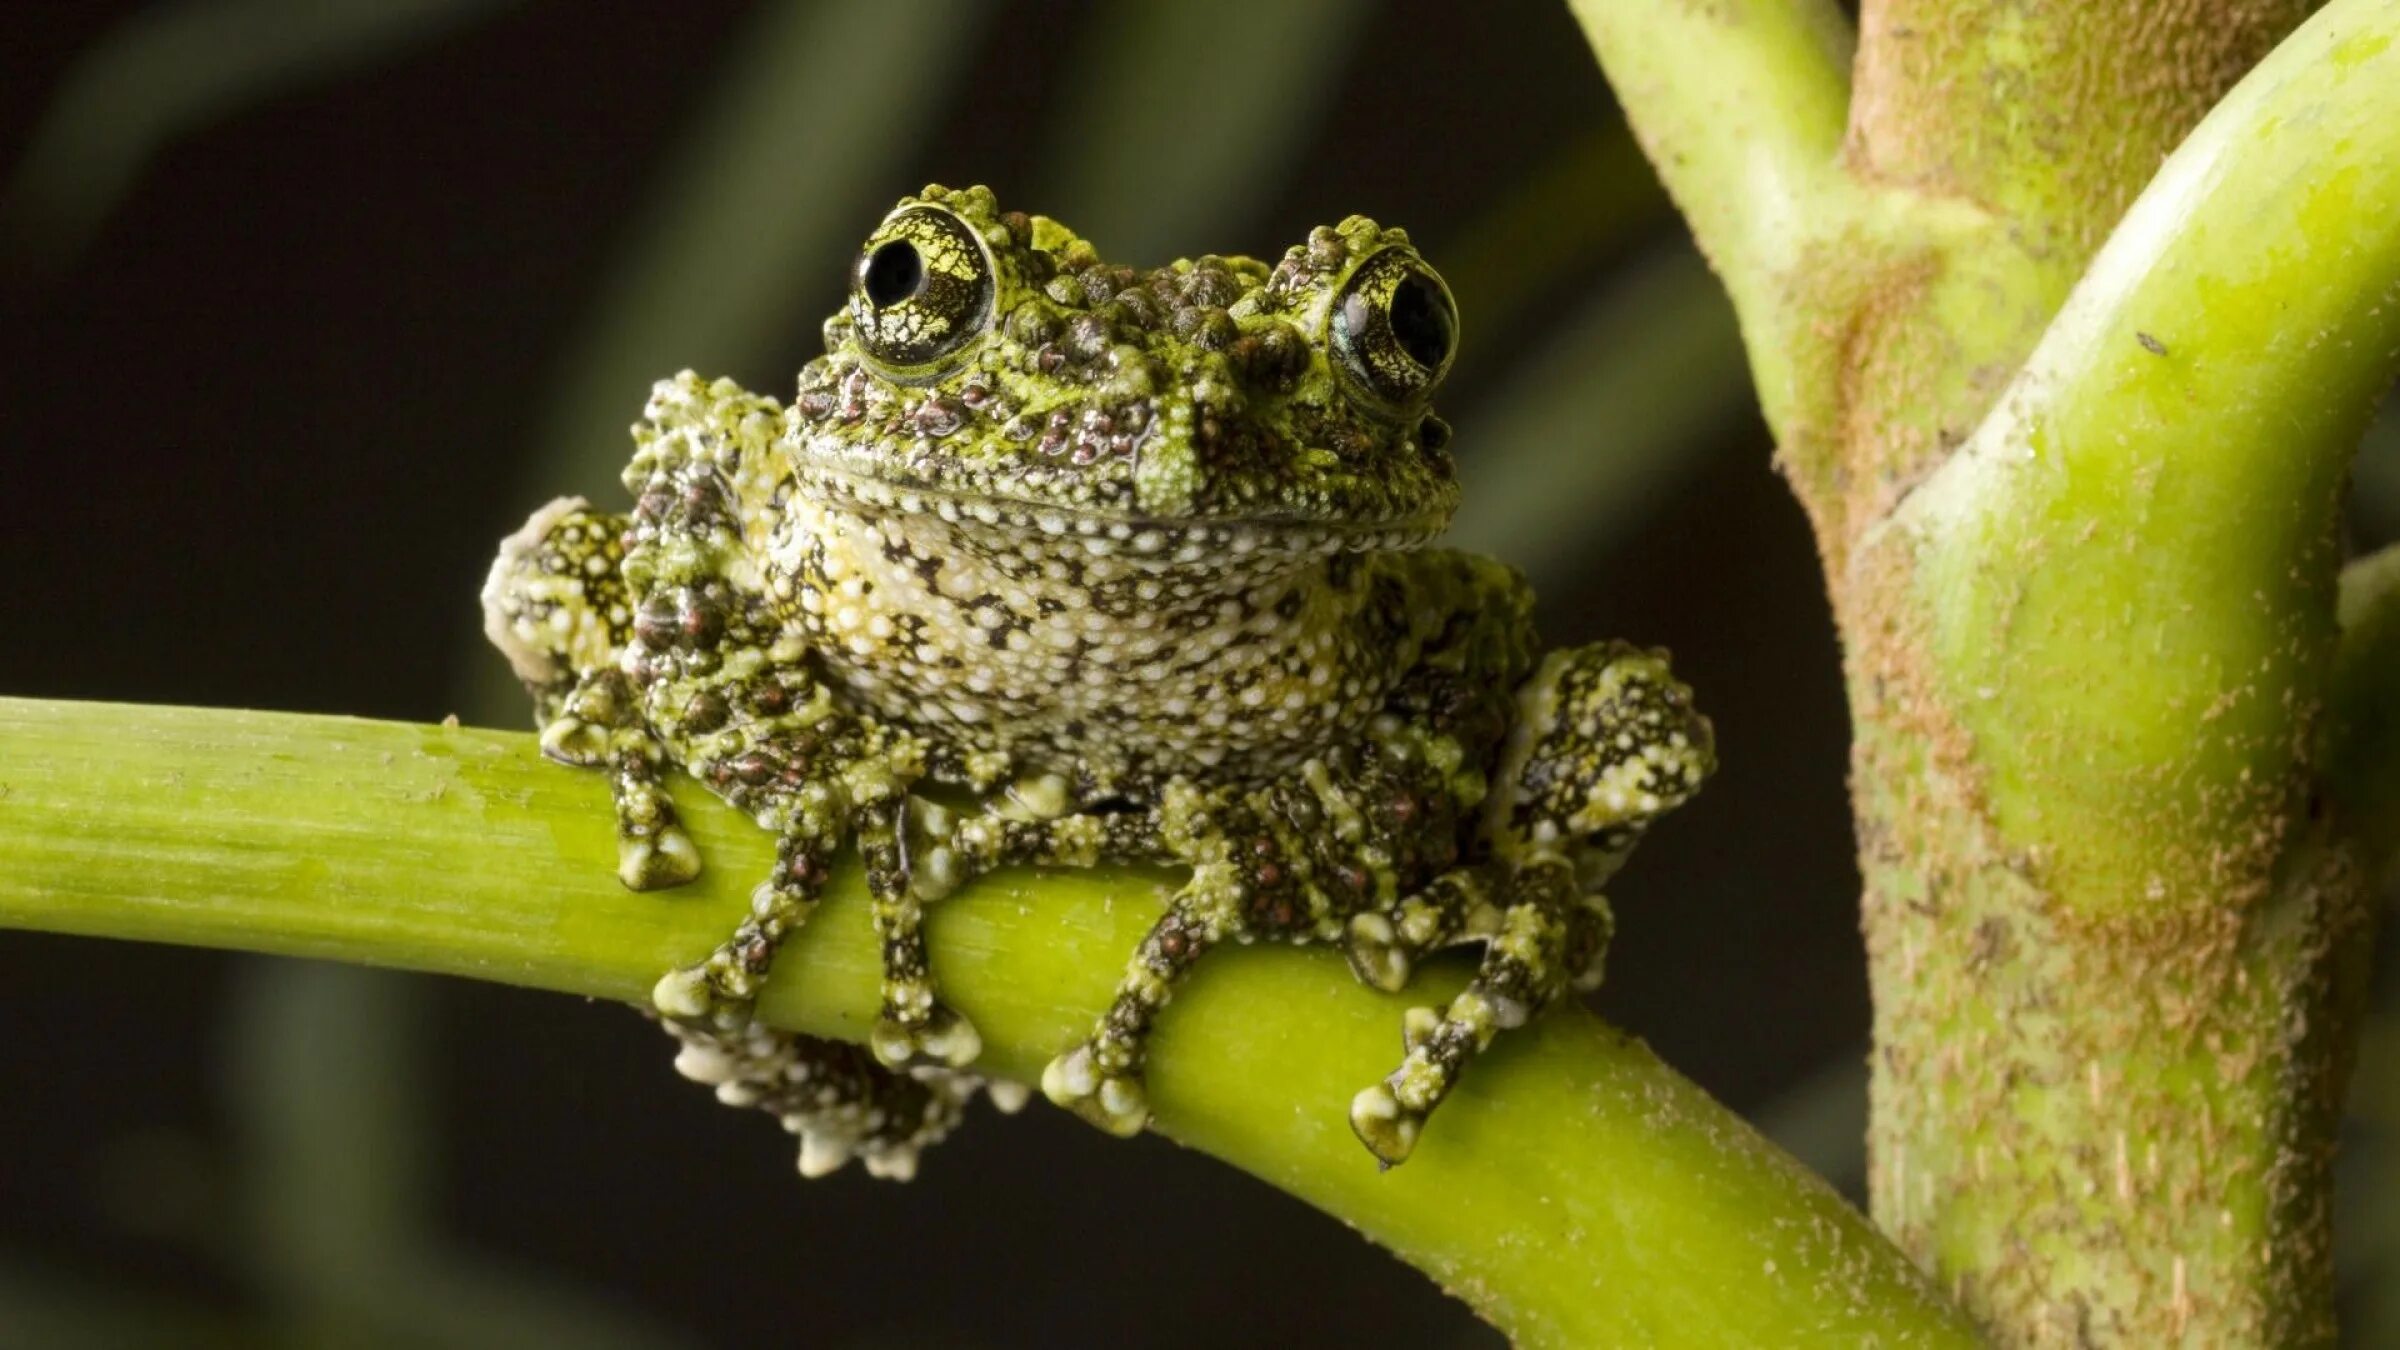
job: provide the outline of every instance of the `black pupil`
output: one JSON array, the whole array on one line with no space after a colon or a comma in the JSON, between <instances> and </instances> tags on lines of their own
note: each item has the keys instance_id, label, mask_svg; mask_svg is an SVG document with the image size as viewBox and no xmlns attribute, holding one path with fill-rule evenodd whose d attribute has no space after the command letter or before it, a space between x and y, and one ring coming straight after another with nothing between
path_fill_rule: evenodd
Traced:
<instances>
[{"instance_id":1,"label":"black pupil","mask_svg":"<svg viewBox=\"0 0 2400 1350\"><path fill-rule=\"evenodd\" d=\"M863 290L869 302L879 308L895 305L914 297L922 288L926 278L922 258L914 245L904 240L893 240L880 245L869 255L863 278Z\"/></svg>"},{"instance_id":2,"label":"black pupil","mask_svg":"<svg viewBox=\"0 0 2400 1350\"><path fill-rule=\"evenodd\" d=\"M1410 275L1397 286L1390 304L1389 321L1393 336L1402 349L1421 366L1430 371L1439 369L1450 353L1452 338L1450 313L1432 282L1420 275Z\"/></svg>"}]
</instances>

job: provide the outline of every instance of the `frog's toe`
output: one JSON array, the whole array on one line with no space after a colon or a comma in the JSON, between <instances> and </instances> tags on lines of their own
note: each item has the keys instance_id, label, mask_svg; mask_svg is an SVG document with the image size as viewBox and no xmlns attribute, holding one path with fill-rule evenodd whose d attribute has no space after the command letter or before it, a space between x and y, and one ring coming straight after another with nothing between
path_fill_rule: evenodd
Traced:
<instances>
[{"instance_id":1,"label":"frog's toe","mask_svg":"<svg viewBox=\"0 0 2400 1350\"><path fill-rule=\"evenodd\" d=\"M1139 1077L1131 1073L1112 1073L1101 1071L1092 1047L1088 1043L1053 1060L1044 1070L1041 1084L1045 1095L1053 1102L1113 1135L1127 1138L1139 1133L1149 1120L1146 1092Z\"/></svg>"},{"instance_id":2,"label":"frog's toe","mask_svg":"<svg viewBox=\"0 0 2400 1350\"><path fill-rule=\"evenodd\" d=\"M542 727L539 736L539 750L549 760L572 767L584 768L597 767L605 762L609 750L610 732L605 725L570 714L561 714Z\"/></svg>"},{"instance_id":3,"label":"frog's toe","mask_svg":"<svg viewBox=\"0 0 2400 1350\"><path fill-rule=\"evenodd\" d=\"M798 1129L800 1144L797 1157L797 1170L802 1177L813 1180L836 1172L855 1157L871 1177L906 1182L916 1177L923 1147L914 1141L896 1141L865 1138L840 1129Z\"/></svg>"},{"instance_id":4,"label":"frog's toe","mask_svg":"<svg viewBox=\"0 0 2400 1350\"><path fill-rule=\"evenodd\" d=\"M902 1145L862 1154L861 1161L870 1176L881 1179L905 1182L913 1179L917 1173L921 1149L912 1145Z\"/></svg>"},{"instance_id":5,"label":"frog's toe","mask_svg":"<svg viewBox=\"0 0 2400 1350\"><path fill-rule=\"evenodd\" d=\"M714 992L710 987L704 970L698 967L684 967L670 971L655 983L651 996L652 1004L659 1013L668 1018L689 1022L704 1018L713 1006Z\"/></svg>"},{"instance_id":6,"label":"frog's toe","mask_svg":"<svg viewBox=\"0 0 2400 1350\"><path fill-rule=\"evenodd\" d=\"M727 995L712 978L707 963L674 969L661 977L653 987L651 998L654 1009L665 1018L688 1025L712 1027L720 1031L737 1031L748 1026L754 1001Z\"/></svg>"},{"instance_id":7,"label":"frog's toe","mask_svg":"<svg viewBox=\"0 0 2400 1350\"><path fill-rule=\"evenodd\" d=\"M1404 1162L1411 1154L1425 1121L1425 1112L1405 1107L1387 1083L1377 1083L1354 1096L1350 1111L1350 1119L1355 1133L1382 1165L1388 1167Z\"/></svg>"},{"instance_id":8,"label":"frog's toe","mask_svg":"<svg viewBox=\"0 0 2400 1350\"><path fill-rule=\"evenodd\" d=\"M802 1177L813 1180L832 1174L845 1165L854 1155L854 1138L831 1130L802 1130L797 1155L797 1170Z\"/></svg>"},{"instance_id":9,"label":"frog's toe","mask_svg":"<svg viewBox=\"0 0 2400 1350\"><path fill-rule=\"evenodd\" d=\"M920 1020L905 1022L887 1015L879 1019L870 1037L870 1045L878 1061L894 1070L925 1067L959 1068L974 1062L982 1047L980 1034L969 1019L937 1001Z\"/></svg>"},{"instance_id":10,"label":"frog's toe","mask_svg":"<svg viewBox=\"0 0 2400 1350\"><path fill-rule=\"evenodd\" d=\"M1008 1080L995 1079L985 1083L985 1090L995 1108L1003 1114L1013 1115L1021 1111L1030 1099L1031 1090L1028 1085Z\"/></svg>"},{"instance_id":11,"label":"frog's toe","mask_svg":"<svg viewBox=\"0 0 2400 1350\"><path fill-rule=\"evenodd\" d=\"M1345 946L1351 968L1361 982L1385 992L1395 992L1406 986L1413 968L1412 953L1402 944L1396 926L1386 915L1362 912L1352 918L1347 928Z\"/></svg>"},{"instance_id":12,"label":"frog's toe","mask_svg":"<svg viewBox=\"0 0 2400 1350\"><path fill-rule=\"evenodd\" d=\"M645 835L620 835L618 876L627 889L642 891L671 888L690 882L699 875L703 864L697 847L679 824L668 822Z\"/></svg>"}]
</instances>

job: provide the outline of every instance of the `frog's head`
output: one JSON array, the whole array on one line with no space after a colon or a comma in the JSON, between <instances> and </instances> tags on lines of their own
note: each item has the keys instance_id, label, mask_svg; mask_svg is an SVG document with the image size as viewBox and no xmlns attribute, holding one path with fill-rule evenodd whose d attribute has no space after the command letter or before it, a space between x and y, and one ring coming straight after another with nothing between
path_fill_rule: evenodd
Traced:
<instances>
[{"instance_id":1,"label":"frog's head","mask_svg":"<svg viewBox=\"0 0 2400 1350\"><path fill-rule=\"evenodd\" d=\"M802 370L787 439L802 488L877 514L933 512L947 519L1085 537L1098 551L1184 562L1232 551L1288 554L1415 547L1441 532L1458 500L1448 429L1428 405L1455 352L1457 321L1449 290L1399 232L1358 216L1312 233L1272 267L1249 258L1201 257L1147 271L1103 262L1090 245L1053 220L1000 211L988 189L929 189L900 203L868 237L852 269L849 303L825 324L826 354Z\"/></svg>"}]
</instances>

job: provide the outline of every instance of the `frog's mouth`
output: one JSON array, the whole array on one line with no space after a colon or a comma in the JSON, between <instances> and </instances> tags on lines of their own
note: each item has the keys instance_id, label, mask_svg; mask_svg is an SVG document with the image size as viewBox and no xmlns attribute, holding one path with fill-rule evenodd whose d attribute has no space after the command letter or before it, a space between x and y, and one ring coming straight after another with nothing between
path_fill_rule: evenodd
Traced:
<instances>
[{"instance_id":1,"label":"frog's mouth","mask_svg":"<svg viewBox=\"0 0 2400 1350\"><path fill-rule=\"evenodd\" d=\"M933 518L972 533L993 533L1015 546L1039 537L1080 544L1085 552L1166 563L1191 563L1230 557L1268 558L1414 550L1431 542L1447 527L1447 511L1398 521L1330 522L1291 516L1268 515L1158 519L1137 514L910 483L896 483L819 464L800 465L794 477L802 492L825 504L868 516Z\"/></svg>"}]
</instances>

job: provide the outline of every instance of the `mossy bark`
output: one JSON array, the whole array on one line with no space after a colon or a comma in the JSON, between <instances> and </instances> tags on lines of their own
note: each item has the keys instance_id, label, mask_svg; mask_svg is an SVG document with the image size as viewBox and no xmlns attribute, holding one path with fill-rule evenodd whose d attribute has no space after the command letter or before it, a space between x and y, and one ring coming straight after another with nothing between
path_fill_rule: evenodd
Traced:
<instances>
[{"instance_id":1,"label":"mossy bark","mask_svg":"<svg viewBox=\"0 0 2400 1350\"><path fill-rule=\"evenodd\" d=\"M1862 699L1854 761L1868 950L1876 1003L1870 1142L1873 1217L2005 1343L2035 1345L2300 1345L2332 1340L2331 1161L2364 966L2368 890L2361 852L2330 819L2300 828L2267 883L2154 913L2107 914L2121 897L2062 893L2047 883L2039 852L2011 844L1994 830L1972 767L1928 756L1918 716L1872 696Z\"/></svg>"},{"instance_id":2,"label":"mossy bark","mask_svg":"<svg viewBox=\"0 0 2400 1350\"><path fill-rule=\"evenodd\" d=\"M1800 0L1584 0L1576 6L1635 126L1734 294L1783 468L1815 525L1845 649L1855 738L1853 784L1876 1015L1871 1155L1874 1216L2005 1344L2296 1344L2331 1338L2330 1156L2361 990L2371 883L2395 798L2342 730L2389 724L2390 686L2358 652L2381 628L2334 607L2346 458L2400 350L2400 3L2338 0L2312 22L2301 0L1867 1L1855 42L1791 40L1837 22L1831 7ZM1759 183L1790 236L1772 251L1727 224ZM1769 115L1804 119L1759 138L1744 128Z\"/></svg>"}]
</instances>

